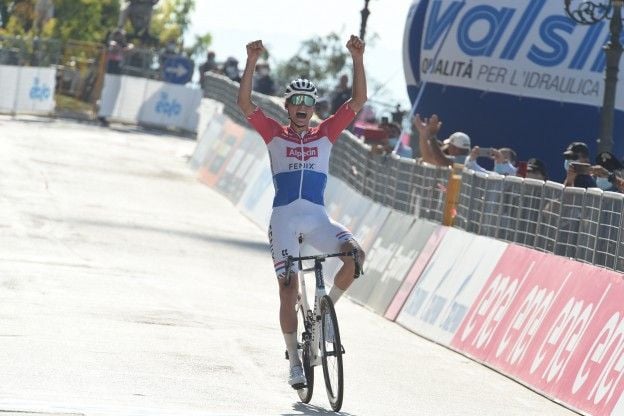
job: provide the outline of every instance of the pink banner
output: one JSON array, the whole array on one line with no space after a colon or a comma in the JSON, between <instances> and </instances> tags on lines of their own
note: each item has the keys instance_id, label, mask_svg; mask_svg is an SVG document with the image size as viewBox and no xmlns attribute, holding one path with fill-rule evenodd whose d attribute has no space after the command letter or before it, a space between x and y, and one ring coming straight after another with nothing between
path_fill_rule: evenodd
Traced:
<instances>
[{"instance_id":1,"label":"pink banner","mask_svg":"<svg viewBox=\"0 0 624 416\"><path fill-rule=\"evenodd\" d=\"M609 415L622 405L618 402L624 388L624 283L620 274L596 267L511 244L501 259L451 342L452 347L488 364L546 394L572 406L595 415Z\"/></svg>"}]
</instances>

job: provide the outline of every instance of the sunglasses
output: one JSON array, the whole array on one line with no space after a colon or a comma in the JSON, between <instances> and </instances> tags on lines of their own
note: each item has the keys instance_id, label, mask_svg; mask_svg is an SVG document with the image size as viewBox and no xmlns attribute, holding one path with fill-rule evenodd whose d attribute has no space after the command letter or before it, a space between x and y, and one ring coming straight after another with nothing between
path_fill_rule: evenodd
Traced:
<instances>
[{"instance_id":1,"label":"sunglasses","mask_svg":"<svg viewBox=\"0 0 624 416\"><path fill-rule=\"evenodd\" d=\"M298 95L292 95L288 100L289 103L295 105L304 105L309 107L313 106L317 102L316 101L313 97L306 95L300 94L296 94Z\"/></svg>"}]
</instances>

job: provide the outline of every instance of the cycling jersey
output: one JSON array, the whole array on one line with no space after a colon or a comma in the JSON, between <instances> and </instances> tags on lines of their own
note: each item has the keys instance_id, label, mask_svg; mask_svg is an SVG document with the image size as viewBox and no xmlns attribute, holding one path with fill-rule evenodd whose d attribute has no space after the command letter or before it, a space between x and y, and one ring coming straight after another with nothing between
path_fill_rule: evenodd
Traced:
<instances>
[{"instance_id":1,"label":"cycling jersey","mask_svg":"<svg viewBox=\"0 0 624 416\"><path fill-rule=\"evenodd\" d=\"M316 127L311 127L305 132L300 135L288 126L282 126L276 121L266 116L259 106L248 118L249 123L256 129L266 143L269 152L275 192L273 207L277 207L287 205L298 199L303 199L319 205L324 205L324 193L329 167L329 158L332 146L342 132L351 122L357 114L345 103L335 114L322 122Z\"/></svg>"}]
</instances>

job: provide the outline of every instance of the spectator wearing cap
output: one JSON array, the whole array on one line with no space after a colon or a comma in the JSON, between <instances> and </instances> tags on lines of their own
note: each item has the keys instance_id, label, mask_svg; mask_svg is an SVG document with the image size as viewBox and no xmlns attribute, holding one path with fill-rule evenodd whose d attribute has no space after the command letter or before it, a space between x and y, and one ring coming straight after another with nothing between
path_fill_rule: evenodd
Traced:
<instances>
[{"instance_id":1,"label":"spectator wearing cap","mask_svg":"<svg viewBox=\"0 0 624 416\"><path fill-rule=\"evenodd\" d=\"M596 183L598 187L606 191L624 192L624 181L622 178L624 171L624 164L611 152L606 151L600 153L596 158L596 165L592 167L592 174L594 174L596 178Z\"/></svg>"},{"instance_id":2,"label":"spectator wearing cap","mask_svg":"<svg viewBox=\"0 0 624 416\"><path fill-rule=\"evenodd\" d=\"M428 118L421 118L419 114L416 114L412 121L414 128L418 131L419 137L419 148L423 162L439 166L451 166L455 163L464 164L470 152L471 147L470 142L470 137L466 134L462 132L456 132L450 135L440 146L436 138L442 123L435 114Z\"/></svg>"},{"instance_id":3,"label":"spectator wearing cap","mask_svg":"<svg viewBox=\"0 0 624 416\"><path fill-rule=\"evenodd\" d=\"M477 163L477 159L480 157L488 157L494 160L494 172L503 175L510 175L515 176L518 170L517 167L517 154L512 148L489 149L489 156L483 156L479 146L475 146L471 151L466 161L465 166L467 168L475 171L488 173L490 172Z\"/></svg>"},{"instance_id":4,"label":"spectator wearing cap","mask_svg":"<svg viewBox=\"0 0 624 416\"><path fill-rule=\"evenodd\" d=\"M590 174L591 172L590 168L589 149L584 142L576 141L569 144L567 148L563 153L564 161L564 168L567 174L563 184L566 186L587 188L596 187L596 182Z\"/></svg>"},{"instance_id":5,"label":"spectator wearing cap","mask_svg":"<svg viewBox=\"0 0 624 416\"><path fill-rule=\"evenodd\" d=\"M535 158L530 158L527 162L526 178L537 179L545 181L548 180L548 176L546 166L544 162L539 159Z\"/></svg>"}]
</instances>

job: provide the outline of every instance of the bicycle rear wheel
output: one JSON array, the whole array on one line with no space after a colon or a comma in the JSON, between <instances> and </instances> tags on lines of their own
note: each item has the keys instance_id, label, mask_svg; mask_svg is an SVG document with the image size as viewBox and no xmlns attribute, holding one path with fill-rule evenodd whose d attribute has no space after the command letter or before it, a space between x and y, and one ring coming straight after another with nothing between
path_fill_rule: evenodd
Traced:
<instances>
[{"instance_id":1,"label":"bicycle rear wheel","mask_svg":"<svg viewBox=\"0 0 624 416\"><path fill-rule=\"evenodd\" d=\"M298 325L299 331L299 339L301 340L302 358L302 364L304 373L306 380L306 387L297 390L298 395L302 403L309 403L313 395L314 381L314 367L310 365L311 353L310 348L311 346L309 338L309 333L306 328L305 312L301 306L299 308L299 321Z\"/></svg>"},{"instance_id":2,"label":"bicycle rear wheel","mask_svg":"<svg viewBox=\"0 0 624 416\"><path fill-rule=\"evenodd\" d=\"M334 411L339 411L342 405L343 397L343 373L342 348L337 319L333 303L329 297L326 295L321 298L320 304L321 316L321 348L322 364L327 394L331 406Z\"/></svg>"}]
</instances>

